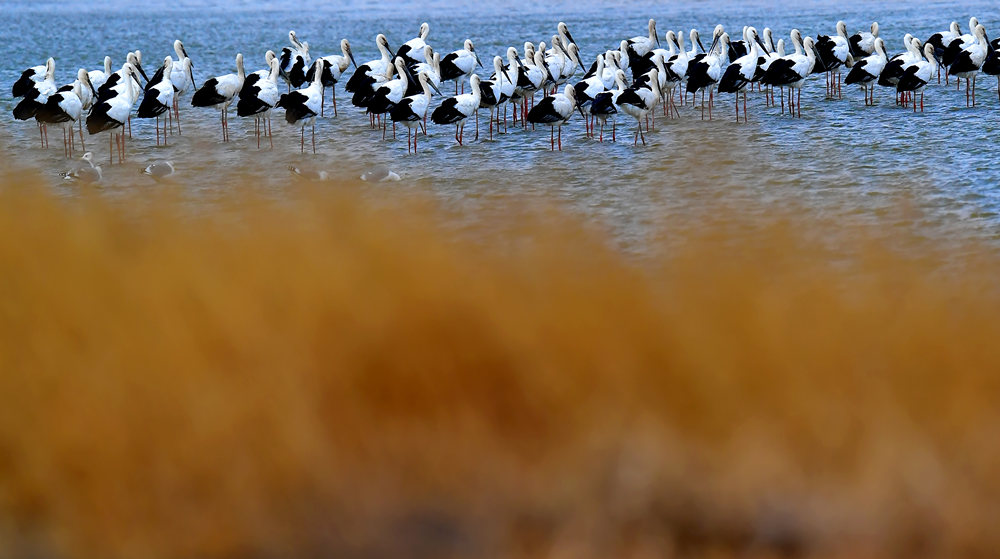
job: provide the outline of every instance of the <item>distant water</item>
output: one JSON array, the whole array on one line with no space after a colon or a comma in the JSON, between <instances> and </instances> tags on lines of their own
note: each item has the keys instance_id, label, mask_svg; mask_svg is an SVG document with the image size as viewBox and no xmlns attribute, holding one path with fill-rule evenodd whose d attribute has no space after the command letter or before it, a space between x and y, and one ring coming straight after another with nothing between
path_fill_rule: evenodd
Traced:
<instances>
[{"instance_id":1,"label":"distant water","mask_svg":"<svg viewBox=\"0 0 1000 559\"><path fill-rule=\"evenodd\" d=\"M288 164L305 164L330 171L335 176L356 176L374 165L386 165L404 176L403 182L379 188L429 191L453 208L488 208L505 195L563 200L582 215L609 226L625 246L640 242L662 222L687 219L720 200L758 210L786 205L814 210L825 216L913 228L923 235L958 235L995 239L1000 221L1000 166L996 157L1000 123L996 79L984 76L979 81L979 108L966 109L964 91L935 86L928 88L926 113L916 115L893 104L891 91L879 89L877 107L864 107L861 91L844 87L845 100L824 100L823 77L817 74L803 91L803 119L782 117L757 94L751 95L750 124L734 124L732 95L717 98L714 122L702 122L693 107L683 105L679 121L658 118L647 147L632 147L633 122L621 117L617 145L585 139L579 118L563 130L564 152L549 153L549 130L524 131L512 128L508 134L455 147L451 127L430 126L430 137L421 140L419 156L407 156L405 136L384 142L340 89L340 116L317 121L318 156L299 155L299 130L274 119L275 151L257 151L251 123L231 117L233 144L221 145L217 111L182 106L183 136L171 136L169 147L155 147L152 124L135 121L126 165L107 169L107 135L89 139L88 148L105 160L106 193L143 181L134 173L150 160L173 159L195 199L232 186L224 177L235 171L253 176L255 184L279 195L291 182ZM61 132L50 131L51 150L39 149L36 125L12 120L10 86L23 69L55 56L58 82L70 82L78 67L97 69L107 54L119 68L127 50L141 49L146 69L154 69L171 50L172 40L181 37L194 61L196 81L232 71L235 52L246 54L248 71L263 67L263 51L285 46L289 28L310 43L314 56L334 53L341 38L349 38L359 63L378 57L372 38L386 32L393 47L414 36L422 20L431 23L430 43L443 53L456 49L469 36L485 61L527 40L549 42L559 20L568 23L587 63L622 39L645 33L647 18L657 18L659 32L697 27L707 36L717 22L738 35L743 25L768 26L784 37L795 26L808 35L831 34L838 19L846 20L851 33L877 20L891 51L898 51L906 31L924 38L957 20L966 30L970 14L978 16L992 37L1000 33L1000 17L993 2L907 2L632 2L621 4L590 0L503 3L470 1L236 2L182 0L149 6L133 2L30 2L0 0L0 44L5 54L0 66L0 155L10 163L39 169L71 197L80 187L58 184L58 174L69 165L62 157ZM896 216L901 203L909 209L901 223Z\"/></svg>"}]
</instances>

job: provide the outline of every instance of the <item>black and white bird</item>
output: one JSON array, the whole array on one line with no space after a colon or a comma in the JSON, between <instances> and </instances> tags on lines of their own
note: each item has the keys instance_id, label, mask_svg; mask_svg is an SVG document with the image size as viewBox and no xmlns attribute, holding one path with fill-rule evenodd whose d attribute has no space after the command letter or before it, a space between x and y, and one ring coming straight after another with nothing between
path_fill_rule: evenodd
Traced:
<instances>
[{"instance_id":1,"label":"black and white bird","mask_svg":"<svg viewBox=\"0 0 1000 559\"><path fill-rule=\"evenodd\" d=\"M311 58L309 54L309 47L308 42L303 42L299 40L294 30L290 30L288 35L291 45L283 48L279 57L281 72L281 77L285 80L288 85L289 91L292 87L299 88L306 82L306 72L311 64Z\"/></svg>"},{"instance_id":2,"label":"black and white bird","mask_svg":"<svg viewBox=\"0 0 1000 559\"><path fill-rule=\"evenodd\" d=\"M659 87L658 69L653 69L645 76L649 77L640 85L635 85L625 90L617 99L618 106L622 111L636 119L637 123L634 145L641 139L644 146L646 144L642 130L642 122L648 115L659 101L661 95ZM728 56L728 44L724 44L725 52Z\"/></svg>"},{"instance_id":3,"label":"black and white bird","mask_svg":"<svg viewBox=\"0 0 1000 559\"><path fill-rule=\"evenodd\" d=\"M90 152L85 152L81 158L83 164L78 165L76 168L61 175L64 180L91 184L101 181L103 177L102 168L94 163L93 154Z\"/></svg>"},{"instance_id":4,"label":"black and white bird","mask_svg":"<svg viewBox=\"0 0 1000 559\"><path fill-rule=\"evenodd\" d=\"M411 136L412 134L412 152L417 153L417 139L420 125L426 117L431 97L431 88L438 89L432 83L427 73L423 72L418 74L417 81L423 90L418 94L405 97L390 110L390 116L393 122L401 122L408 130L408 153L410 152Z\"/></svg>"},{"instance_id":5,"label":"black and white bird","mask_svg":"<svg viewBox=\"0 0 1000 559\"><path fill-rule=\"evenodd\" d=\"M331 90L332 94L332 101L334 112L334 116L337 116L336 93L336 85L340 80L343 73L352 63L357 71L358 66L355 60L348 40L346 38L341 40L340 46L342 54L329 55L318 59L323 62L322 78L323 90L323 101L320 116L324 116L325 95L325 91L328 86ZM306 75L307 80L312 81L316 66L314 64Z\"/></svg>"},{"instance_id":6,"label":"black and white bird","mask_svg":"<svg viewBox=\"0 0 1000 559\"><path fill-rule=\"evenodd\" d=\"M924 107L923 92L924 88L928 84L935 74L938 66L937 57L934 44L924 44L924 58L916 63L906 68L897 85L897 91L901 94L905 92L919 92L921 97L920 102L920 111L923 112ZM913 102L913 109L916 113L916 100L914 97Z\"/></svg>"},{"instance_id":7,"label":"black and white bird","mask_svg":"<svg viewBox=\"0 0 1000 559\"><path fill-rule=\"evenodd\" d=\"M513 98L517 87L516 82L511 77L510 73L518 70L516 67L508 69L504 67L503 61L500 56L494 56L494 73L490 80L483 81L480 87L484 92L484 100L485 98L485 89L488 88L491 94L495 99L491 112L491 119L495 110L497 128L499 133L500 106L504 107L504 125L506 134L506 109L507 105ZM492 140L492 120L491 120L490 131ZM514 53L516 57L516 49ZM485 102L482 106L486 106Z\"/></svg>"},{"instance_id":8,"label":"black and white bird","mask_svg":"<svg viewBox=\"0 0 1000 559\"><path fill-rule=\"evenodd\" d=\"M879 23L873 22L870 27L870 31L862 31L850 36L848 40L851 55L857 59L867 56L873 55L875 51L875 41L879 36Z\"/></svg>"},{"instance_id":9,"label":"black and white bird","mask_svg":"<svg viewBox=\"0 0 1000 559\"><path fill-rule=\"evenodd\" d=\"M372 115L383 115L389 112L395 104L401 101L405 97L409 82L409 72L403 58L397 57L394 64L397 77L384 83L377 87L367 104L367 112ZM386 129L383 122L383 139L385 139ZM393 125L393 134L395 138L395 125Z\"/></svg>"},{"instance_id":10,"label":"black and white bird","mask_svg":"<svg viewBox=\"0 0 1000 559\"><path fill-rule=\"evenodd\" d=\"M979 20L974 16L969 19L969 33L961 35L954 41L946 47L944 52L941 56L942 64L946 67L950 67L955 61L960 53L976 41L975 30L979 24Z\"/></svg>"},{"instance_id":11,"label":"black and white bird","mask_svg":"<svg viewBox=\"0 0 1000 559\"><path fill-rule=\"evenodd\" d=\"M749 52L732 62L724 72L718 87L720 93L735 93L736 119L738 123L740 118L739 103L739 93L743 92L743 120L748 123L747 112L747 105L746 86L762 79L764 73L763 66L765 58L761 51L760 40L755 29L751 26L746 33L746 40L749 45Z\"/></svg>"},{"instance_id":12,"label":"black and white bird","mask_svg":"<svg viewBox=\"0 0 1000 559\"><path fill-rule=\"evenodd\" d=\"M850 45L846 23L839 20L836 25L837 34L832 36L817 36L816 47L821 65L821 69L826 75L827 96L842 98L842 89L840 83L840 68L853 62L850 51Z\"/></svg>"},{"instance_id":13,"label":"black and white bird","mask_svg":"<svg viewBox=\"0 0 1000 559\"><path fill-rule=\"evenodd\" d=\"M452 124L456 125L455 136L456 141L459 145L463 144L465 121L471 116L476 115L478 121L478 111L481 100L481 93L480 86L481 78L474 73L470 78L470 93L457 95L446 99L431 113L431 120L436 124L443 125Z\"/></svg>"},{"instance_id":14,"label":"black and white bird","mask_svg":"<svg viewBox=\"0 0 1000 559\"><path fill-rule=\"evenodd\" d=\"M129 120L131 111L142 89L138 70L130 63L126 62L123 68L124 74L124 80L100 95L98 101L86 119L87 129L91 136L108 130L111 134L109 140L109 162L113 164L114 150L111 146L111 142L115 140L119 157L119 164L124 161L126 147L124 127Z\"/></svg>"},{"instance_id":15,"label":"black and white bird","mask_svg":"<svg viewBox=\"0 0 1000 559\"><path fill-rule=\"evenodd\" d=\"M224 142L229 142L228 121L228 108L241 89L245 79L245 72L242 52L235 56L237 73L218 76L207 80L194 94L192 98L192 106L199 107L212 107L220 110L221 116L221 124Z\"/></svg>"},{"instance_id":16,"label":"black and white bird","mask_svg":"<svg viewBox=\"0 0 1000 559\"><path fill-rule=\"evenodd\" d=\"M280 96L275 106L286 109L285 116L287 124L298 124L301 128L301 152L304 153L304 130L306 125L312 125L312 149L314 154L316 153L315 140L315 119L319 115L322 102L322 61L315 62L316 70L313 81L305 88L289 92Z\"/></svg>"},{"instance_id":17,"label":"black and white bird","mask_svg":"<svg viewBox=\"0 0 1000 559\"><path fill-rule=\"evenodd\" d=\"M160 116L173 109L174 103L175 88L171 80L172 70L175 61L168 55L164 60L163 66L160 67L145 87L144 95L136 114L136 118L156 118L156 126L157 145L160 145ZM165 146L167 141L167 122L164 120L163 140Z\"/></svg>"},{"instance_id":18,"label":"black and white bird","mask_svg":"<svg viewBox=\"0 0 1000 559\"><path fill-rule=\"evenodd\" d=\"M605 55L602 54L597 57L597 67L593 75L586 77L574 85L575 95L579 109L585 120L586 136L593 137L593 126L594 120L591 113L591 106L597 95L604 93L607 89L602 78L605 66Z\"/></svg>"},{"instance_id":19,"label":"black and white bird","mask_svg":"<svg viewBox=\"0 0 1000 559\"><path fill-rule=\"evenodd\" d=\"M26 87L19 87L17 91L20 100L13 110L13 115L16 120L28 120L35 117L39 108L46 103L50 95L56 93L57 87L54 79L55 69L55 61L51 57L46 61L45 71L40 80L35 80L36 75L34 72L35 68L30 69L32 73ZM43 147L47 147L47 130L43 123L39 122L40 141Z\"/></svg>"},{"instance_id":20,"label":"black and white bird","mask_svg":"<svg viewBox=\"0 0 1000 559\"><path fill-rule=\"evenodd\" d=\"M633 57L640 58L644 56L659 45L658 36L656 30L656 23L654 19L648 21L648 36L637 36L632 38L627 41L629 50L630 63L633 63Z\"/></svg>"},{"instance_id":21,"label":"black and white bird","mask_svg":"<svg viewBox=\"0 0 1000 559\"><path fill-rule=\"evenodd\" d=\"M54 59L49 58L45 64L32 67L24 70L18 80L12 85L12 97L17 98L26 96L36 83L43 81L45 79L50 61L54 69Z\"/></svg>"},{"instance_id":22,"label":"black and white bird","mask_svg":"<svg viewBox=\"0 0 1000 559\"><path fill-rule=\"evenodd\" d=\"M108 76L102 85L97 88L99 100L109 94L108 92L133 78L137 79L143 73L138 71L139 65L139 56L136 51L127 53L126 58L126 63L117 71ZM131 70L126 69L131 66Z\"/></svg>"},{"instance_id":23,"label":"black and white bird","mask_svg":"<svg viewBox=\"0 0 1000 559\"><path fill-rule=\"evenodd\" d=\"M802 44L802 50L805 54L795 53L774 61L767 70L764 80L771 85L790 88L789 101L790 110L794 106L798 108L798 116L801 117L801 89L807 77L812 73L817 61L815 50L815 40L811 37L806 37ZM798 94L798 101L793 99L791 90L796 90ZM795 109L790 113L795 117Z\"/></svg>"},{"instance_id":24,"label":"black and white bird","mask_svg":"<svg viewBox=\"0 0 1000 559\"><path fill-rule=\"evenodd\" d=\"M408 66L423 62L427 62L425 55L424 47L427 45L426 41L429 36L430 30L429 23L425 22L420 25L418 36L403 43L396 53L396 57L403 59Z\"/></svg>"},{"instance_id":25,"label":"black and white bird","mask_svg":"<svg viewBox=\"0 0 1000 559\"><path fill-rule=\"evenodd\" d=\"M950 74L958 78L965 79L967 87L967 106L976 107L975 81L977 75L984 64L991 49L984 27L980 24L973 29L974 41L963 49L955 58L949 70Z\"/></svg>"},{"instance_id":26,"label":"black and white bird","mask_svg":"<svg viewBox=\"0 0 1000 559\"><path fill-rule=\"evenodd\" d=\"M257 147L260 148L260 140L263 130L268 136L272 150L273 148L273 140L271 132L271 111L277 104L279 98L278 83L280 69L277 57L272 53L268 58L269 68L266 75L261 77L258 70L247 77L239 94L237 105L237 114L241 117L255 116L255 132L257 139Z\"/></svg>"},{"instance_id":27,"label":"black and white bird","mask_svg":"<svg viewBox=\"0 0 1000 559\"><path fill-rule=\"evenodd\" d=\"M384 34L378 34L376 37L376 46L380 53L380 58L365 63L358 67L345 84L345 89L347 92L354 93L371 87L376 81L378 76L384 76L391 65L394 54L390 51L388 40Z\"/></svg>"},{"instance_id":28,"label":"black and white bird","mask_svg":"<svg viewBox=\"0 0 1000 559\"><path fill-rule=\"evenodd\" d=\"M878 85L884 87L889 87L895 90L899 80L903 73L905 67L918 61L921 57L919 44L919 40L908 33L903 36L904 51L891 57L882 71L878 79ZM899 97L897 92L897 102Z\"/></svg>"},{"instance_id":29,"label":"black and white bird","mask_svg":"<svg viewBox=\"0 0 1000 559\"><path fill-rule=\"evenodd\" d=\"M465 81L474 73L476 66L483 67L481 60L475 50L474 45L471 39L466 39L463 48L447 54L441 59L440 65L442 82L455 80L456 84L456 96L459 92L459 82L461 82L463 91Z\"/></svg>"},{"instance_id":30,"label":"black and white bird","mask_svg":"<svg viewBox=\"0 0 1000 559\"><path fill-rule=\"evenodd\" d=\"M714 88L722 76L722 68L728 61L728 51L729 35L723 32L704 57L691 61L688 67L687 93L697 94L698 90L702 92L702 119L704 119L705 107L705 90L709 93L708 109L709 121L712 117L712 109L714 102Z\"/></svg>"},{"instance_id":31,"label":"black and white bird","mask_svg":"<svg viewBox=\"0 0 1000 559\"><path fill-rule=\"evenodd\" d=\"M601 124L601 128L599 137L599 141L603 143L603 133L606 123L609 118L613 118L612 142L616 140L615 136L616 130L616 116L618 113L618 97L627 90L625 82L625 72L619 69L616 73L616 86L614 89L600 93L594 98L590 108L591 113Z\"/></svg>"},{"instance_id":32,"label":"black and white bird","mask_svg":"<svg viewBox=\"0 0 1000 559\"><path fill-rule=\"evenodd\" d=\"M533 124L544 124L550 126L550 149L555 151L556 145L555 133L558 128L558 148L561 152L561 127L567 123L577 109L575 91L572 85L567 85L562 93L554 94L543 99L529 111L527 117L529 122Z\"/></svg>"},{"instance_id":33,"label":"black and white bird","mask_svg":"<svg viewBox=\"0 0 1000 559\"><path fill-rule=\"evenodd\" d=\"M96 96L90 83L88 74L85 69L79 69L77 81L62 87L55 93L49 96L46 102L38 107L35 117L40 123L60 125L63 130L64 142L64 153L67 158L72 157L75 146L74 133L74 126L81 120L86 102L85 98L90 101ZM83 133L81 128L79 140L84 141Z\"/></svg>"},{"instance_id":34,"label":"black and white bird","mask_svg":"<svg viewBox=\"0 0 1000 559\"><path fill-rule=\"evenodd\" d=\"M426 73L430 82L438 89L441 84L441 71L440 67L441 59L440 54L433 51L432 47L428 45L424 47L426 62L421 62L409 67L409 76L414 77L421 73ZM417 95L421 90L419 84L414 78L408 82L407 95Z\"/></svg>"},{"instance_id":35,"label":"black and white bird","mask_svg":"<svg viewBox=\"0 0 1000 559\"><path fill-rule=\"evenodd\" d=\"M844 83L848 85L857 84L861 85L865 93L865 102L866 106L870 106L874 104L874 90L875 84L885 67L888 61L884 42L881 38L877 38L874 42L874 54L864 58L855 64L846 77Z\"/></svg>"}]
</instances>

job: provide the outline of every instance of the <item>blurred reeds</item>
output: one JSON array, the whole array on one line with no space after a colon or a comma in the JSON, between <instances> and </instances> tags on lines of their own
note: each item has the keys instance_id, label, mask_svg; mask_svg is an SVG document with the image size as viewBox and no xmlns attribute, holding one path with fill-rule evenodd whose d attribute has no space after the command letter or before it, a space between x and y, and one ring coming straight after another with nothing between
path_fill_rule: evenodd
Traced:
<instances>
[{"instance_id":1,"label":"blurred reeds","mask_svg":"<svg viewBox=\"0 0 1000 559\"><path fill-rule=\"evenodd\" d=\"M413 557L417 558L802 557L994 557L1000 546L1000 292L1000 261L979 248L915 238L876 240L862 229L789 217L748 224L734 211L668 233L682 241L638 258L621 254L599 232L557 212L540 212L481 235L455 236L426 200L374 201L339 190L305 188L281 202L225 197L209 212L193 212L177 199L141 192L111 201L100 195L62 201L29 182L0 188L0 557L113 558Z\"/></svg>"}]
</instances>

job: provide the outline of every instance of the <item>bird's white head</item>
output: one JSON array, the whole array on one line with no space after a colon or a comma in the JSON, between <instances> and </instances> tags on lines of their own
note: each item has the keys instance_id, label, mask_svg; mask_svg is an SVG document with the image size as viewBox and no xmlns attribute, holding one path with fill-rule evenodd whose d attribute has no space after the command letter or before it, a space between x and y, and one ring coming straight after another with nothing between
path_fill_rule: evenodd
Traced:
<instances>
[{"instance_id":1,"label":"bird's white head","mask_svg":"<svg viewBox=\"0 0 1000 559\"><path fill-rule=\"evenodd\" d=\"M168 56L164 59L163 65L164 69L164 75L169 77L172 70L174 62L172 57Z\"/></svg>"},{"instance_id":2,"label":"bird's white head","mask_svg":"<svg viewBox=\"0 0 1000 559\"><path fill-rule=\"evenodd\" d=\"M874 45L875 52L879 54L880 56L884 58L887 56L886 53L884 40L881 38L876 38Z\"/></svg>"},{"instance_id":3,"label":"bird's white head","mask_svg":"<svg viewBox=\"0 0 1000 559\"><path fill-rule=\"evenodd\" d=\"M44 79L50 80L54 79L55 67L55 62L53 57L49 57L46 61L46 78Z\"/></svg>"},{"instance_id":4,"label":"bird's white head","mask_svg":"<svg viewBox=\"0 0 1000 559\"><path fill-rule=\"evenodd\" d=\"M88 151L82 155L81 160L85 161L93 165L93 153Z\"/></svg>"},{"instance_id":5,"label":"bird's white head","mask_svg":"<svg viewBox=\"0 0 1000 559\"><path fill-rule=\"evenodd\" d=\"M430 30L429 23L425 22L420 25L419 33L419 37L424 40L428 38Z\"/></svg>"},{"instance_id":6,"label":"bird's white head","mask_svg":"<svg viewBox=\"0 0 1000 559\"><path fill-rule=\"evenodd\" d=\"M934 69L938 64L934 45L930 43L926 43L923 50L924 56Z\"/></svg>"},{"instance_id":7,"label":"bird's white head","mask_svg":"<svg viewBox=\"0 0 1000 559\"><path fill-rule=\"evenodd\" d=\"M975 34L975 31L978 25L979 25L979 21L977 17L974 16L970 18L969 23L970 32Z\"/></svg>"},{"instance_id":8,"label":"bird's white head","mask_svg":"<svg viewBox=\"0 0 1000 559\"><path fill-rule=\"evenodd\" d=\"M878 37L879 33L879 26L878 22L873 22L871 25L871 33L874 37Z\"/></svg>"},{"instance_id":9,"label":"bird's white head","mask_svg":"<svg viewBox=\"0 0 1000 559\"><path fill-rule=\"evenodd\" d=\"M267 50L264 57L265 61L265 62L269 67L271 62L271 61L277 58L276 53L272 50Z\"/></svg>"},{"instance_id":10,"label":"bird's white head","mask_svg":"<svg viewBox=\"0 0 1000 559\"><path fill-rule=\"evenodd\" d=\"M182 42L179 39L174 41L173 46L175 53L180 61L182 59L188 57L188 56Z\"/></svg>"},{"instance_id":11,"label":"bird's white head","mask_svg":"<svg viewBox=\"0 0 1000 559\"><path fill-rule=\"evenodd\" d=\"M111 73L111 69L112 61L110 56L105 56L104 61L104 71L106 75Z\"/></svg>"}]
</instances>

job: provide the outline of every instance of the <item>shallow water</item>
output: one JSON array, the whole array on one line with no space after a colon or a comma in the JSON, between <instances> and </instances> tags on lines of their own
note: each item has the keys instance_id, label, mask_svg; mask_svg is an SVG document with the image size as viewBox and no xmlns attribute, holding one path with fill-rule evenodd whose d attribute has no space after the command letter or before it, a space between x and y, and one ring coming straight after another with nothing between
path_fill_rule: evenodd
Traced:
<instances>
[{"instance_id":1,"label":"shallow water","mask_svg":"<svg viewBox=\"0 0 1000 559\"><path fill-rule=\"evenodd\" d=\"M717 99L714 121L702 121L693 106L680 106L681 119L658 119L645 147L632 147L632 122L620 117L619 143L586 140L579 117L563 129L563 152L549 152L549 131L510 129L508 134L455 146L452 127L431 126L418 155L407 155L405 135L385 142L340 89L340 117L319 119L316 126L317 156L299 154L299 130L274 119L275 151L257 151L252 122L231 115L232 144L222 145L217 111L181 105L183 136L170 136L169 147L155 147L152 123L135 120L126 164L109 168L107 135L89 138L87 145L104 164L104 192L111 194L153 182L136 176L149 161L172 160L195 202L235 186L225 177L235 171L252 176L256 187L281 196L294 180L285 168L293 163L329 170L333 176L355 177L374 165L387 165L405 180L377 188L428 191L456 209L491 209L501 197L555 199L609 227L623 246L639 245L664 223L689 220L721 201L758 213L782 206L805 208L823 216L913 229L922 235L995 239L1000 217L1000 171L994 154L1000 123L995 79L985 76L978 82L980 107L966 109L964 91L929 86L923 115L893 105L891 91L879 89L877 107L865 107L861 91L845 87L843 100L824 100L823 77L813 76L802 92L802 119L792 119L765 105L761 94L750 95L750 124L735 124L730 94ZM36 125L12 120L10 86L24 68L57 58L57 82L69 82L81 65L96 70L107 53L118 68L127 50L141 49L149 73L180 37L194 61L196 81L232 71L235 52L245 53L248 72L262 67L264 50L284 47L289 28L310 43L313 56L335 53L341 37L349 38L359 64L377 57L373 36L384 31L393 47L414 36L421 21L431 22L430 43L443 53L456 49L470 36L484 61L528 40L549 42L558 21L567 21L587 63L622 39L645 33L647 18L657 18L659 32L697 27L707 36L718 22L731 31L750 25L775 29L777 39L795 26L808 35L833 33L836 20L844 18L851 33L877 20L891 52L898 52L904 32L924 38L957 20L965 30L970 15L978 15L991 37L1000 31L1000 20L990 2L882 2L743 2L635 2L619 7L592 0L515 4L440 1L428 2L271 2L263 9L255 3L184 0L153 8L130 3L3 2L0 35L5 59L0 65L0 156L17 166L37 168L69 197L81 188L61 183L58 174L73 165L63 158L60 131L50 130L50 150L39 149Z\"/></svg>"}]
</instances>

